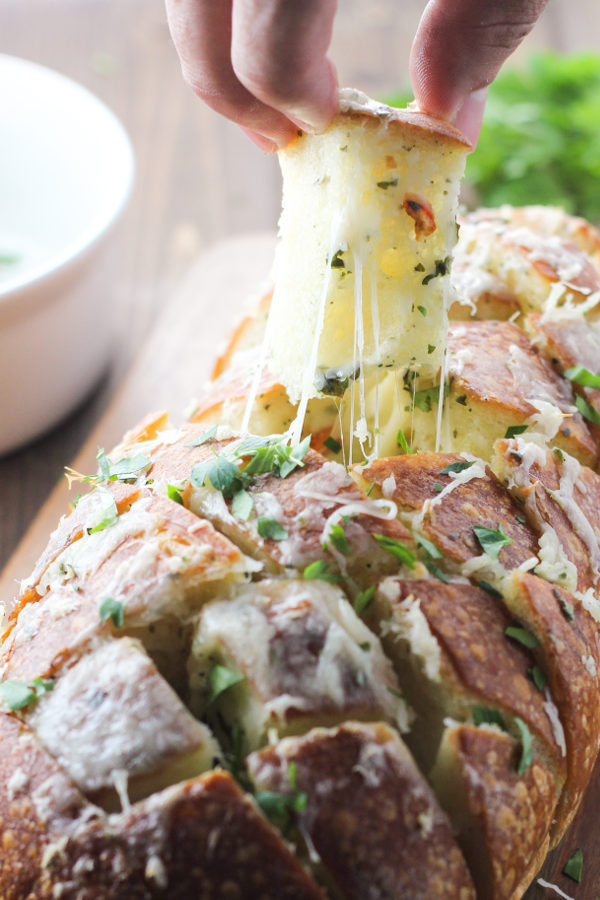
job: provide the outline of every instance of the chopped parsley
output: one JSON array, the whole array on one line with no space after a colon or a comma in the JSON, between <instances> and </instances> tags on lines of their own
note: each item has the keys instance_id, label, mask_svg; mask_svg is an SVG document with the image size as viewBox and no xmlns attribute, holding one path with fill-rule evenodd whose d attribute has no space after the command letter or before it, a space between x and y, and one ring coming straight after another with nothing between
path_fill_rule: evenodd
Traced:
<instances>
[{"instance_id":1,"label":"chopped parsley","mask_svg":"<svg viewBox=\"0 0 600 900\"><path fill-rule=\"evenodd\" d=\"M600 389L600 376L591 372L586 368L580 365L577 365L568 369L563 372L564 377L581 386L596 389Z\"/></svg>"},{"instance_id":2,"label":"chopped parsley","mask_svg":"<svg viewBox=\"0 0 600 900\"><path fill-rule=\"evenodd\" d=\"M338 583L343 580L341 576L330 571L328 564L325 561L318 559L306 566L303 571L303 578L309 580L321 580L332 583Z\"/></svg>"},{"instance_id":3,"label":"chopped parsley","mask_svg":"<svg viewBox=\"0 0 600 900\"><path fill-rule=\"evenodd\" d=\"M214 425L207 430L199 437L186 445L188 447L193 447L202 446L210 440L215 437L217 429L217 425Z\"/></svg>"},{"instance_id":4,"label":"chopped parsley","mask_svg":"<svg viewBox=\"0 0 600 900\"><path fill-rule=\"evenodd\" d=\"M430 281L440 276L444 276L448 273L450 264L450 258L449 256L443 259L439 259L435 260L435 267L433 272L426 275L422 280L422 284L426 286L430 283Z\"/></svg>"},{"instance_id":5,"label":"chopped parsley","mask_svg":"<svg viewBox=\"0 0 600 900\"><path fill-rule=\"evenodd\" d=\"M402 429L399 429L397 433L396 439L397 445L401 448L403 453L407 455L411 453L411 450L406 437Z\"/></svg>"},{"instance_id":6,"label":"chopped parsley","mask_svg":"<svg viewBox=\"0 0 600 900\"><path fill-rule=\"evenodd\" d=\"M235 517L244 521L248 520L252 512L254 506L254 502L252 496L247 491L242 488L235 493L232 498L231 511Z\"/></svg>"},{"instance_id":7,"label":"chopped parsley","mask_svg":"<svg viewBox=\"0 0 600 900\"><path fill-rule=\"evenodd\" d=\"M340 249L335 252L335 253L331 259L330 266L332 268L346 268L346 264L342 257L343 251Z\"/></svg>"},{"instance_id":8,"label":"chopped parsley","mask_svg":"<svg viewBox=\"0 0 600 900\"><path fill-rule=\"evenodd\" d=\"M257 530L259 535L263 538L278 541L285 540L288 536L288 532L277 520L267 517L258 517L257 522Z\"/></svg>"},{"instance_id":9,"label":"chopped parsley","mask_svg":"<svg viewBox=\"0 0 600 900\"><path fill-rule=\"evenodd\" d=\"M356 595L353 602L353 607L358 616L361 616L372 602L375 594L375 585L372 585Z\"/></svg>"},{"instance_id":10,"label":"chopped parsley","mask_svg":"<svg viewBox=\"0 0 600 900\"><path fill-rule=\"evenodd\" d=\"M427 347L428 355L431 355L435 350L436 349L436 345L428 344L428 349Z\"/></svg>"},{"instance_id":11,"label":"chopped parsley","mask_svg":"<svg viewBox=\"0 0 600 900\"><path fill-rule=\"evenodd\" d=\"M420 313L423 317L427 316L427 308L421 305L418 305L417 308Z\"/></svg>"},{"instance_id":12,"label":"chopped parsley","mask_svg":"<svg viewBox=\"0 0 600 900\"><path fill-rule=\"evenodd\" d=\"M351 548L345 534L343 526L338 524L332 524L329 528L327 539L338 551L347 556L351 554Z\"/></svg>"},{"instance_id":13,"label":"chopped parsley","mask_svg":"<svg viewBox=\"0 0 600 900\"><path fill-rule=\"evenodd\" d=\"M500 525L497 530L487 528L486 526L473 526L473 531L483 551L492 559L497 560L501 549L514 541L504 533Z\"/></svg>"},{"instance_id":14,"label":"chopped parsley","mask_svg":"<svg viewBox=\"0 0 600 900\"><path fill-rule=\"evenodd\" d=\"M518 642L527 648L532 649L539 646L539 642L535 635L518 624L517 624L506 627L504 632L506 636Z\"/></svg>"},{"instance_id":15,"label":"chopped parsley","mask_svg":"<svg viewBox=\"0 0 600 900\"><path fill-rule=\"evenodd\" d=\"M520 732L521 740L521 753L517 768L517 774L521 776L533 761L533 741L531 733L526 723L520 718L515 716L514 720Z\"/></svg>"},{"instance_id":16,"label":"chopped parsley","mask_svg":"<svg viewBox=\"0 0 600 900\"><path fill-rule=\"evenodd\" d=\"M566 863L562 870L562 873L577 883L581 882L583 866L583 852L581 848L577 848Z\"/></svg>"},{"instance_id":17,"label":"chopped parsley","mask_svg":"<svg viewBox=\"0 0 600 900\"><path fill-rule=\"evenodd\" d=\"M167 488L167 494L169 499L182 505L183 505L182 490L174 485L168 483Z\"/></svg>"},{"instance_id":18,"label":"chopped parsley","mask_svg":"<svg viewBox=\"0 0 600 900\"><path fill-rule=\"evenodd\" d=\"M376 184L378 188L386 190L390 187L394 187L398 185L398 178L392 178L394 179L378 181Z\"/></svg>"},{"instance_id":19,"label":"chopped parsley","mask_svg":"<svg viewBox=\"0 0 600 900\"><path fill-rule=\"evenodd\" d=\"M532 667L527 669L528 674L538 690L543 692L547 683L547 677L543 671L539 666L535 665Z\"/></svg>"},{"instance_id":20,"label":"chopped parsley","mask_svg":"<svg viewBox=\"0 0 600 900\"><path fill-rule=\"evenodd\" d=\"M231 499L236 492L244 488L249 483L249 477L242 472L235 463L223 456L217 456L213 458L193 466L191 472L191 484L197 488L203 487L208 479L215 490L220 491L226 499Z\"/></svg>"},{"instance_id":21,"label":"chopped parsley","mask_svg":"<svg viewBox=\"0 0 600 900\"><path fill-rule=\"evenodd\" d=\"M209 702L213 703L217 697L229 688L243 680L244 676L240 673L225 666L220 664L214 664L210 669L207 676L207 680L209 688Z\"/></svg>"},{"instance_id":22,"label":"chopped parsley","mask_svg":"<svg viewBox=\"0 0 600 900\"><path fill-rule=\"evenodd\" d=\"M472 712L474 724L478 727L483 724L488 724L495 725L501 728L502 730L507 731L506 723L500 712L495 709L478 706L474 707Z\"/></svg>"},{"instance_id":23,"label":"chopped parsley","mask_svg":"<svg viewBox=\"0 0 600 900\"><path fill-rule=\"evenodd\" d=\"M502 594L495 588L491 584L484 580L477 581L479 587L487 592L496 599L502 599Z\"/></svg>"},{"instance_id":24,"label":"chopped parsley","mask_svg":"<svg viewBox=\"0 0 600 900\"><path fill-rule=\"evenodd\" d=\"M423 537L419 536L417 540L418 545L422 547L425 551L431 558L438 559L443 558L443 554L441 552L434 543Z\"/></svg>"},{"instance_id":25,"label":"chopped parsley","mask_svg":"<svg viewBox=\"0 0 600 900\"><path fill-rule=\"evenodd\" d=\"M279 478L286 478L296 467L303 467L303 461L310 447L310 434L304 440L295 447L287 444L283 440L258 438L246 440L236 449L236 457L242 457L251 456L250 461L243 470L245 476L272 473Z\"/></svg>"},{"instance_id":26,"label":"chopped parsley","mask_svg":"<svg viewBox=\"0 0 600 900\"><path fill-rule=\"evenodd\" d=\"M574 609L572 605L562 594L557 588L553 588L553 594L559 603L561 607L563 613L568 620L573 621L575 617Z\"/></svg>"},{"instance_id":27,"label":"chopped parsley","mask_svg":"<svg viewBox=\"0 0 600 900\"><path fill-rule=\"evenodd\" d=\"M463 471L469 468L475 464L475 460L467 461L457 461L449 464L440 471L439 475L448 475L451 473L458 473Z\"/></svg>"},{"instance_id":28,"label":"chopped parsley","mask_svg":"<svg viewBox=\"0 0 600 900\"><path fill-rule=\"evenodd\" d=\"M91 482L97 484L112 481L121 481L128 482L135 481L141 474L146 472L152 464L151 460L139 453L132 457L126 457L114 462L106 456L103 449L99 448L96 458L98 462L99 471L96 475L80 477L81 482Z\"/></svg>"},{"instance_id":29,"label":"chopped parsley","mask_svg":"<svg viewBox=\"0 0 600 900\"><path fill-rule=\"evenodd\" d=\"M595 425L600 426L600 413L593 407L581 396L577 395L575 399L575 405L583 417Z\"/></svg>"},{"instance_id":30,"label":"chopped parsley","mask_svg":"<svg viewBox=\"0 0 600 900\"><path fill-rule=\"evenodd\" d=\"M414 568L416 560L415 554L406 547L402 542L384 535L383 534L373 533L373 537L381 547L393 555L410 568Z\"/></svg>"},{"instance_id":31,"label":"chopped parsley","mask_svg":"<svg viewBox=\"0 0 600 900\"><path fill-rule=\"evenodd\" d=\"M54 681L50 679L46 679L38 677L29 682L23 682L12 680L7 680L0 683L0 696L11 711L18 711L37 702L42 695L53 690L54 686Z\"/></svg>"},{"instance_id":32,"label":"chopped parsley","mask_svg":"<svg viewBox=\"0 0 600 900\"><path fill-rule=\"evenodd\" d=\"M509 426L505 432L504 439L511 439L518 435L522 434L528 429L528 425L525 424L521 425L517 425Z\"/></svg>"},{"instance_id":33,"label":"chopped parsley","mask_svg":"<svg viewBox=\"0 0 600 900\"><path fill-rule=\"evenodd\" d=\"M441 493L443 489L443 485L439 482L435 482L433 485L433 491L437 493Z\"/></svg>"},{"instance_id":34,"label":"chopped parsley","mask_svg":"<svg viewBox=\"0 0 600 900\"><path fill-rule=\"evenodd\" d=\"M450 582L450 578L442 571L442 569L429 558L427 558L423 561L426 567L430 574L437 578L441 581L447 584L451 583Z\"/></svg>"},{"instance_id":35,"label":"chopped parsley","mask_svg":"<svg viewBox=\"0 0 600 900\"><path fill-rule=\"evenodd\" d=\"M307 793L298 791L297 784L297 771L295 762L290 762L288 766L288 778L291 794L287 794L271 791L258 791L255 796L256 801L266 817L279 822L289 820L293 813L300 813L306 811L308 800Z\"/></svg>"},{"instance_id":36,"label":"chopped parsley","mask_svg":"<svg viewBox=\"0 0 600 900\"><path fill-rule=\"evenodd\" d=\"M414 397L414 406L424 412L430 412L432 409L432 405L438 403L439 399L440 390L438 386L423 389L415 392ZM443 394L446 398L449 392L449 386L445 384Z\"/></svg>"},{"instance_id":37,"label":"chopped parsley","mask_svg":"<svg viewBox=\"0 0 600 900\"><path fill-rule=\"evenodd\" d=\"M114 525L118 519L118 509L115 500L108 490L104 488L98 487L95 492L101 499L101 516L100 520L95 526L88 528L88 533L92 534L103 530L107 527Z\"/></svg>"},{"instance_id":38,"label":"chopped parsley","mask_svg":"<svg viewBox=\"0 0 600 900\"><path fill-rule=\"evenodd\" d=\"M329 435L323 442L324 446L332 452L337 454L341 451L342 447L341 443L336 440L333 436Z\"/></svg>"},{"instance_id":39,"label":"chopped parsley","mask_svg":"<svg viewBox=\"0 0 600 900\"><path fill-rule=\"evenodd\" d=\"M101 600L99 607L99 613L101 621L105 622L110 618L113 624L117 628L122 627L124 622L124 604L109 595Z\"/></svg>"}]
</instances>

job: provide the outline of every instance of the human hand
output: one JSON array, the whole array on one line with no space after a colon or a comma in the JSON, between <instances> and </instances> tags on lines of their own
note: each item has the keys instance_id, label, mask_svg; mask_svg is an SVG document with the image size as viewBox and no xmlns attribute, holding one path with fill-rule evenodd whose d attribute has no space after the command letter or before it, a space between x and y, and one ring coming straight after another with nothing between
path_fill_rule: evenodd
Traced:
<instances>
[{"instance_id":1,"label":"human hand","mask_svg":"<svg viewBox=\"0 0 600 900\"><path fill-rule=\"evenodd\" d=\"M324 130L337 108L337 86L334 66L327 57L337 0L187 0L166 0L169 23L186 81L208 105L234 121L264 150L271 151L288 144L299 127L310 131ZM411 52L410 69L412 85L419 108L433 115L454 122L475 145L480 129L487 88L504 61L530 31L548 0L430 0L421 19Z\"/></svg>"},{"instance_id":2,"label":"human hand","mask_svg":"<svg viewBox=\"0 0 600 900\"><path fill-rule=\"evenodd\" d=\"M420 109L437 117L452 121L475 146L481 126L487 90L503 63L533 27L549 0L430 0L423 14L413 43L410 60L410 74L415 98Z\"/></svg>"}]
</instances>

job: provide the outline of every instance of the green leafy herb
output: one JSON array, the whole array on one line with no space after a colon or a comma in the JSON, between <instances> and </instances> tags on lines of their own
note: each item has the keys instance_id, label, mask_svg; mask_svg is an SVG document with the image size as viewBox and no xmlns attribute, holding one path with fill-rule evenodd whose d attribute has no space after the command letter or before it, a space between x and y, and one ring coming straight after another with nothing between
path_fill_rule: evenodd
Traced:
<instances>
[{"instance_id":1,"label":"green leafy herb","mask_svg":"<svg viewBox=\"0 0 600 900\"><path fill-rule=\"evenodd\" d=\"M515 518L517 519L515 520L521 524L526 524L526 519L523 515L517 514L516 514Z\"/></svg>"},{"instance_id":2,"label":"green leafy herb","mask_svg":"<svg viewBox=\"0 0 600 900\"><path fill-rule=\"evenodd\" d=\"M372 585L356 595L353 602L353 607L358 616L362 616L362 615L371 603L374 597L376 588Z\"/></svg>"},{"instance_id":3,"label":"green leafy herb","mask_svg":"<svg viewBox=\"0 0 600 900\"><path fill-rule=\"evenodd\" d=\"M171 484L167 484L167 492L168 498L182 505L183 505L182 493L181 489Z\"/></svg>"},{"instance_id":4,"label":"green leafy herb","mask_svg":"<svg viewBox=\"0 0 600 900\"><path fill-rule=\"evenodd\" d=\"M494 530L483 526L473 526L473 531L483 551L492 559L498 559L499 552L503 547L511 544L513 540L504 534L500 525L498 529Z\"/></svg>"},{"instance_id":5,"label":"green leafy herb","mask_svg":"<svg viewBox=\"0 0 600 900\"><path fill-rule=\"evenodd\" d=\"M54 686L54 681L50 679L36 678L32 681L26 683L13 680L7 680L0 683L0 696L11 711L18 711L37 702L43 694L53 690Z\"/></svg>"},{"instance_id":6,"label":"green leafy herb","mask_svg":"<svg viewBox=\"0 0 600 900\"><path fill-rule=\"evenodd\" d=\"M382 188L380 189L386 190L390 187L395 187L398 183L398 178L394 178L386 181L384 180L377 182L377 187Z\"/></svg>"},{"instance_id":7,"label":"green leafy herb","mask_svg":"<svg viewBox=\"0 0 600 900\"><path fill-rule=\"evenodd\" d=\"M533 741L531 733L526 723L518 717L515 717L514 720L520 732L521 740L521 753L517 768L517 774L521 776L533 761Z\"/></svg>"},{"instance_id":8,"label":"green leafy herb","mask_svg":"<svg viewBox=\"0 0 600 900\"><path fill-rule=\"evenodd\" d=\"M351 555L351 548L345 534L343 526L338 524L334 524L329 527L327 535L327 540L340 552L345 555Z\"/></svg>"},{"instance_id":9,"label":"green leafy herb","mask_svg":"<svg viewBox=\"0 0 600 900\"><path fill-rule=\"evenodd\" d=\"M441 568L430 559L427 558L423 561L426 567L430 574L437 578L444 583L449 584L451 579L445 574Z\"/></svg>"},{"instance_id":10,"label":"green leafy herb","mask_svg":"<svg viewBox=\"0 0 600 900\"><path fill-rule=\"evenodd\" d=\"M229 688L243 680L244 676L240 673L220 664L214 664L210 669L208 673L207 678L209 689L209 702L213 703L217 697Z\"/></svg>"},{"instance_id":11,"label":"green leafy herb","mask_svg":"<svg viewBox=\"0 0 600 900\"><path fill-rule=\"evenodd\" d=\"M505 635L520 643L524 646L531 649L538 647L539 643L535 635L519 625L512 625L505 628Z\"/></svg>"},{"instance_id":12,"label":"green leafy herb","mask_svg":"<svg viewBox=\"0 0 600 900\"><path fill-rule=\"evenodd\" d=\"M384 549L389 552L410 568L414 568L416 560L415 554L411 551L401 542L397 540L381 534L373 533L373 537L380 545Z\"/></svg>"},{"instance_id":13,"label":"green leafy herb","mask_svg":"<svg viewBox=\"0 0 600 900\"><path fill-rule=\"evenodd\" d=\"M417 308L423 317L426 317L427 315L427 311L426 307L422 306L423 305L418 305Z\"/></svg>"},{"instance_id":14,"label":"green leafy herb","mask_svg":"<svg viewBox=\"0 0 600 900\"><path fill-rule=\"evenodd\" d=\"M581 386L597 389L600 389L600 375L594 374L584 367L580 365L568 369L563 372L564 377Z\"/></svg>"},{"instance_id":15,"label":"green leafy herb","mask_svg":"<svg viewBox=\"0 0 600 900\"><path fill-rule=\"evenodd\" d=\"M485 580L481 580L477 582L479 587L486 591L496 599L502 599L502 594L495 588Z\"/></svg>"},{"instance_id":16,"label":"green leafy herb","mask_svg":"<svg viewBox=\"0 0 600 900\"><path fill-rule=\"evenodd\" d=\"M230 460L222 456L216 456L212 459L194 465L191 471L191 484L197 488L203 487L208 479L215 490L220 491L226 499L231 499L236 492L243 489L249 481L249 477L244 473Z\"/></svg>"},{"instance_id":17,"label":"green leafy herb","mask_svg":"<svg viewBox=\"0 0 600 900\"><path fill-rule=\"evenodd\" d=\"M439 482L435 482L433 485L433 491L437 493L441 493L443 489L443 485Z\"/></svg>"},{"instance_id":18,"label":"green leafy herb","mask_svg":"<svg viewBox=\"0 0 600 900\"><path fill-rule=\"evenodd\" d=\"M428 355L430 355L435 351L436 347L436 345L428 344Z\"/></svg>"},{"instance_id":19,"label":"green leafy herb","mask_svg":"<svg viewBox=\"0 0 600 900\"><path fill-rule=\"evenodd\" d=\"M376 485L376 480L373 480L369 486L366 491L366 495L367 497L371 496L371 494L373 490Z\"/></svg>"},{"instance_id":20,"label":"green leafy herb","mask_svg":"<svg viewBox=\"0 0 600 900\"><path fill-rule=\"evenodd\" d=\"M517 425L509 426L505 432L504 439L511 439L518 435L522 434L528 429L528 425L525 424L521 425Z\"/></svg>"},{"instance_id":21,"label":"green leafy herb","mask_svg":"<svg viewBox=\"0 0 600 900\"><path fill-rule=\"evenodd\" d=\"M577 848L566 863L562 870L562 873L577 883L581 882L583 866L583 852L581 848Z\"/></svg>"},{"instance_id":22,"label":"green leafy herb","mask_svg":"<svg viewBox=\"0 0 600 900\"><path fill-rule=\"evenodd\" d=\"M288 532L277 520L267 517L259 517L257 520L257 530L259 535L263 538L278 541L285 540L288 536Z\"/></svg>"},{"instance_id":23,"label":"green leafy herb","mask_svg":"<svg viewBox=\"0 0 600 900\"><path fill-rule=\"evenodd\" d=\"M475 459L470 461L457 461L449 464L439 472L440 475L448 475L451 473L458 473L463 471L469 468L475 464Z\"/></svg>"},{"instance_id":24,"label":"green leafy herb","mask_svg":"<svg viewBox=\"0 0 600 900\"><path fill-rule=\"evenodd\" d=\"M404 700L404 696L402 692L400 690L389 685L386 685L387 689L390 694L398 699L403 700Z\"/></svg>"},{"instance_id":25,"label":"green leafy herb","mask_svg":"<svg viewBox=\"0 0 600 900\"><path fill-rule=\"evenodd\" d=\"M451 260L449 256L445 258L435 260L435 266L434 271L426 275L422 280L422 285L428 285L430 281L440 276L445 276L449 271L450 264Z\"/></svg>"},{"instance_id":26,"label":"green leafy herb","mask_svg":"<svg viewBox=\"0 0 600 900\"><path fill-rule=\"evenodd\" d=\"M441 552L434 543L423 537L419 536L417 540L418 545L422 547L429 556L434 559L438 559L443 558L443 554Z\"/></svg>"},{"instance_id":27,"label":"green leafy herb","mask_svg":"<svg viewBox=\"0 0 600 900\"><path fill-rule=\"evenodd\" d=\"M575 617L574 609L572 605L563 595L557 588L553 588L553 595L558 601L566 618L571 621L573 621Z\"/></svg>"},{"instance_id":28,"label":"green leafy herb","mask_svg":"<svg viewBox=\"0 0 600 900\"><path fill-rule=\"evenodd\" d=\"M232 496L231 512L235 517L244 521L248 520L252 512L254 505L253 497L244 489L240 489Z\"/></svg>"},{"instance_id":29,"label":"green leafy herb","mask_svg":"<svg viewBox=\"0 0 600 900\"><path fill-rule=\"evenodd\" d=\"M342 447L341 443L334 438L330 435L324 440L324 446L332 452L337 454L341 451Z\"/></svg>"},{"instance_id":30,"label":"green leafy herb","mask_svg":"<svg viewBox=\"0 0 600 900\"><path fill-rule=\"evenodd\" d=\"M328 564L325 561L318 559L306 566L303 572L303 577L308 580L321 580L333 583L338 583L342 581L342 577L341 576L330 571Z\"/></svg>"},{"instance_id":31,"label":"green leafy herb","mask_svg":"<svg viewBox=\"0 0 600 900\"><path fill-rule=\"evenodd\" d=\"M577 395L575 399L575 405L583 417L595 425L600 426L600 413L593 407L581 396Z\"/></svg>"},{"instance_id":32,"label":"green leafy herb","mask_svg":"<svg viewBox=\"0 0 600 900\"><path fill-rule=\"evenodd\" d=\"M300 813L306 811L308 800L307 794L298 790L296 763L290 762L288 768L288 780L292 794L286 794L270 791L261 791L256 793L255 798L259 806L267 818L277 821L288 820L293 813Z\"/></svg>"},{"instance_id":33,"label":"green leafy herb","mask_svg":"<svg viewBox=\"0 0 600 900\"><path fill-rule=\"evenodd\" d=\"M114 462L106 456L103 449L99 448L96 457L99 469L99 474L81 477L81 482L101 483L111 481L135 481L140 475L148 470L152 464L151 460L139 453L132 457L126 457Z\"/></svg>"},{"instance_id":34,"label":"green leafy herb","mask_svg":"<svg viewBox=\"0 0 600 900\"><path fill-rule=\"evenodd\" d=\"M186 445L188 447L195 447L203 445L216 436L217 426L218 425L214 425L207 430L199 437Z\"/></svg>"},{"instance_id":35,"label":"green leafy herb","mask_svg":"<svg viewBox=\"0 0 600 900\"><path fill-rule=\"evenodd\" d=\"M473 708L473 720L475 725L479 726L483 724L491 724L496 725L506 732L507 729L506 724L504 719L500 712L492 708L488 708L478 706Z\"/></svg>"},{"instance_id":36,"label":"green leafy herb","mask_svg":"<svg viewBox=\"0 0 600 900\"><path fill-rule=\"evenodd\" d=\"M527 669L528 674L534 683L538 690L543 691L547 683L547 678L545 674L539 666L535 665Z\"/></svg>"},{"instance_id":37,"label":"green leafy herb","mask_svg":"<svg viewBox=\"0 0 600 900\"><path fill-rule=\"evenodd\" d=\"M407 455L411 453L410 447L407 440L405 435L402 429L399 429L397 433L396 439L397 445L401 448L403 453Z\"/></svg>"},{"instance_id":38,"label":"green leafy herb","mask_svg":"<svg viewBox=\"0 0 600 900\"><path fill-rule=\"evenodd\" d=\"M331 259L331 263L330 264L331 268L345 268L346 265L342 257L343 252L341 249L336 251L336 252Z\"/></svg>"},{"instance_id":39,"label":"green leafy herb","mask_svg":"<svg viewBox=\"0 0 600 900\"><path fill-rule=\"evenodd\" d=\"M430 412L432 409L432 405L438 403L440 391L438 386L431 387L421 390L415 392L414 397L414 406L424 412ZM449 392L449 385L444 385L443 397L447 397Z\"/></svg>"},{"instance_id":40,"label":"green leafy herb","mask_svg":"<svg viewBox=\"0 0 600 900\"><path fill-rule=\"evenodd\" d=\"M94 526L88 529L89 534L95 533L113 525L118 521L118 511L116 503L113 497L107 489L98 487L95 492L101 499L101 517L99 522Z\"/></svg>"},{"instance_id":41,"label":"green leafy herb","mask_svg":"<svg viewBox=\"0 0 600 900\"><path fill-rule=\"evenodd\" d=\"M301 443L294 447L279 439L254 438L244 441L236 450L236 457L251 457L250 462L245 466L243 473L245 477L260 474L272 473L278 477L285 478L297 467L302 467L304 458L310 447L310 434Z\"/></svg>"},{"instance_id":42,"label":"green leafy herb","mask_svg":"<svg viewBox=\"0 0 600 900\"><path fill-rule=\"evenodd\" d=\"M124 604L110 596L106 596L100 603L99 608L100 621L105 622L110 618L116 628L122 627L124 622Z\"/></svg>"}]
</instances>

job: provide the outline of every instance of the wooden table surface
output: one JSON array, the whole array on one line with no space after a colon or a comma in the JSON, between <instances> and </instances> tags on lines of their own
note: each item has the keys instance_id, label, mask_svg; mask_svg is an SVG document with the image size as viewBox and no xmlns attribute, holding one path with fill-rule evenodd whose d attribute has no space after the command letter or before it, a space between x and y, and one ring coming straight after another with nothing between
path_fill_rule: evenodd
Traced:
<instances>
[{"instance_id":1,"label":"wooden table surface","mask_svg":"<svg viewBox=\"0 0 600 900\"><path fill-rule=\"evenodd\" d=\"M168 323L168 342L176 339L177 316L170 314L169 299L193 303L194 295L178 288L211 245L237 235L275 231L280 201L280 181L276 160L261 153L235 127L204 107L184 84L166 24L162 0L0 0L0 51L45 64L81 82L105 101L121 119L133 142L138 172L132 199L115 236L115 262L98 288L98 305L105 294L113 293L119 307L119 327L111 363L96 389L69 419L33 444L0 460L0 568L5 564L56 482L61 478L64 465L72 460L121 386L132 363L138 360L134 378L143 378L143 360L161 347L156 329L144 356L143 348L156 320ZM374 96L382 97L406 83L409 47L424 4L423 0L340 0L332 51L342 84L351 84ZM569 51L599 48L600 5L597 0L552 0L537 27L516 55L522 58L533 49L548 47ZM178 413L202 385L189 384L182 388ZM263 256L270 241L257 235L257 254ZM222 265L223 251L218 249L210 258ZM202 339L198 351L213 354ZM219 320L228 319L220 309Z\"/></svg>"}]
</instances>

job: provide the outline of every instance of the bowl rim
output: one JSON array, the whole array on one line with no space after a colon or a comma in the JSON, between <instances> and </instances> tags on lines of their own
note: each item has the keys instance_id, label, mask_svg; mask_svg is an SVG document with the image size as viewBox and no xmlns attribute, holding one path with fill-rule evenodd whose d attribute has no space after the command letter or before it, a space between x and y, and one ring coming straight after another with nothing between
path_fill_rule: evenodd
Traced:
<instances>
[{"instance_id":1,"label":"bowl rim","mask_svg":"<svg viewBox=\"0 0 600 900\"><path fill-rule=\"evenodd\" d=\"M52 254L30 270L25 269L22 276L7 282L5 288L0 281L0 308L22 298L30 292L37 294L39 286L46 280L58 275L85 256L106 234L122 213L131 195L136 171L135 156L131 140L121 121L105 102L83 85L60 72L31 60L0 52L0 66L6 65L10 67L25 69L59 86L59 90L66 89L76 95L108 123L115 146L119 147L121 166L119 173L121 187L113 202L102 216L96 216L91 219L89 226L82 230L78 236L66 243L64 248Z\"/></svg>"}]
</instances>

